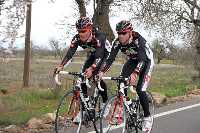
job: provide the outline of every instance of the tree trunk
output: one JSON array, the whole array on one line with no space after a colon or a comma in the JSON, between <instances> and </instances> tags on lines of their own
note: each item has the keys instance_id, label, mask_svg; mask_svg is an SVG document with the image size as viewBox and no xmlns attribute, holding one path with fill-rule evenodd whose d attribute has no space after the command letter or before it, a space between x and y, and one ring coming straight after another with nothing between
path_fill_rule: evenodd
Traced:
<instances>
[{"instance_id":1,"label":"tree trunk","mask_svg":"<svg viewBox=\"0 0 200 133\"><path fill-rule=\"evenodd\" d=\"M2 7L3 5L5 0L0 0L0 16L1 14Z\"/></svg>"},{"instance_id":2,"label":"tree trunk","mask_svg":"<svg viewBox=\"0 0 200 133\"><path fill-rule=\"evenodd\" d=\"M195 43L196 55L194 59L194 64L195 68L198 72L198 78L200 78L200 29L198 29L196 35L197 38L196 39Z\"/></svg>"},{"instance_id":3,"label":"tree trunk","mask_svg":"<svg viewBox=\"0 0 200 133\"><path fill-rule=\"evenodd\" d=\"M24 62L24 66L23 81L23 87L27 87L29 86L30 70L30 63L31 47L30 41L31 27L31 15L32 5L31 1L28 1L27 4L26 19L26 26L25 41L25 49Z\"/></svg>"},{"instance_id":4,"label":"tree trunk","mask_svg":"<svg viewBox=\"0 0 200 133\"><path fill-rule=\"evenodd\" d=\"M80 16L81 17L85 17L86 15L86 9L84 0L75 0L78 5Z\"/></svg>"},{"instance_id":5,"label":"tree trunk","mask_svg":"<svg viewBox=\"0 0 200 133\"><path fill-rule=\"evenodd\" d=\"M195 29L196 33L194 34L196 34L194 44L196 51L196 55L194 59L194 63L195 61L194 66L195 68L198 72L198 79L200 79L200 26L196 25L195 24ZM200 11L198 11L197 18L200 19Z\"/></svg>"},{"instance_id":6,"label":"tree trunk","mask_svg":"<svg viewBox=\"0 0 200 133\"><path fill-rule=\"evenodd\" d=\"M84 0L75 0L78 5L80 17L85 17L86 15L86 9ZM89 57L89 52L87 52L87 57Z\"/></svg>"},{"instance_id":7,"label":"tree trunk","mask_svg":"<svg viewBox=\"0 0 200 133\"><path fill-rule=\"evenodd\" d=\"M97 0L96 3L97 5L95 11L94 9L93 21L95 25L99 26L100 30L104 32L105 34L106 32L107 37L110 42L114 39L114 35L109 22L109 10L110 12L109 6L111 2L108 2L108 0Z\"/></svg>"}]
</instances>

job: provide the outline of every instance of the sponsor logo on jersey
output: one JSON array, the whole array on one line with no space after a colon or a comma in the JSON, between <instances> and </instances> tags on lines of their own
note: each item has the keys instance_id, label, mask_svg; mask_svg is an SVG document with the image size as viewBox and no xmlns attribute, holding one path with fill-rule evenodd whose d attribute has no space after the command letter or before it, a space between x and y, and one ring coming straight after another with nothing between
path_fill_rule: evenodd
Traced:
<instances>
[{"instance_id":1,"label":"sponsor logo on jersey","mask_svg":"<svg viewBox=\"0 0 200 133\"><path fill-rule=\"evenodd\" d=\"M82 47L83 47L85 51L90 52L95 52L97 50L95 48L87 45L83 45Z\"/></svg>"},{"instance_id":2,"label":"sponsor logo on jersey","mask_svg":"<svg viewBox=\"0 0 200 133\"><path fill-rule=\"evenodd\" d=\"M138 53L138 52L131 48L128 49L124 52L128 55L134 55Z\"/></svg>"}]
</instances>

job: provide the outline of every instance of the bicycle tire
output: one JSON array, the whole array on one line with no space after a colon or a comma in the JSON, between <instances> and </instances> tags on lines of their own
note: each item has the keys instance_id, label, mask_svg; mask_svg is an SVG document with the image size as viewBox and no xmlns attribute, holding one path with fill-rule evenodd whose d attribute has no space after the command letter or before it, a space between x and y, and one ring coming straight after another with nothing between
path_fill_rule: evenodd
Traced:
<instances>
[{"instance_id":1,"label":"bicycle tire","mask_svg":"<svg viewBox=\"0 0 200 133\"><path fill-rule=\"evenodd\" d=\"M81 129L82 119L82 111L80 102L80 98L78 97L74 98L75 94L73 91L69 91L62 97L60 101L56 111L55 126L55 132L58 133L75 133L79 133ZM78 124L74 124L73 119L74 121L75 115L76 117L79 111L81 112L80 121Z\"/></svg>"},{"instance_id":2,"label":"bicycle tire","mask_svg":"<svg viewBox=\"0 0 200 133\"><path fill-rule=\"evenodd\" d=\"M126 125L127 127L126 133L142 133L142 129L143 119L144 118L143 115L143 110L141 104L140 106L140 102L138 103L137 104L139 104L136 111L136 115L134 116L130 116L130 114L127 114L127 121ZM150 92L146 92L148 97L149 103L149 110L152 117L154 114L154 101L152 96ZM135 126L131 128L130 128L127 124L131 124ZM135 103L136 104L136 100ZM153 128L153 125L152 126Z\"/></svg>"},{"instance_id":3,"label":"bicycle tire","mask_svg":"<svg viewBox=\"0 0 200 133\"><path fill-rule=\"evenodd\" d=\"M148 133L151 133L154 126L154 116L155 106L155 102L152 95L148 90L147 93L149 101L149 110L152 117L153 123L152 124L152 128L150 132Z\"/></svg>"},{"instance_id":4,"label":"bicycle tire","mask_svg":"<svg viewBox=\"0 0 200 133\"><path fill-rule=\"evenodd\" d=\"M95 106L95 120L93 124L94 128L96 132L97 133L101 132L100 131L100 119L101 115L100 117L103 107L102 106L103 100L102 102L102 97L100 96L99 95Z\"/></svg>"}]
</instances>

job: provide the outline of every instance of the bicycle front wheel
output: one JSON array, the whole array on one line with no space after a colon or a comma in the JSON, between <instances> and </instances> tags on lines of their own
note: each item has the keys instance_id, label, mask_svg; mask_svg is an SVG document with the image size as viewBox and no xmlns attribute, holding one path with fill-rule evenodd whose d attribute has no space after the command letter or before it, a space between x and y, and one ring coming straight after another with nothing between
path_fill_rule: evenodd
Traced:
<instances>
[{"instance_id":1,"label":"bicycle front wheel","mask_svg":"<svg viewBox=\"0 0 200 133\"><path fill-rule=\"evenodd\" d=\"M81 104L80 101L79 93L78 91L76 92L71 91L69 92L68 92L62 97L57 109L56 113L55 126L55 132L58 133L79 133L81 128L82 117L82 113L80 105ZM79 117L79 122L75 121L76 117Z\"/></svg>"},{"instance_id":2,"label":"bicycle front wheel","mask_svg":"<svg viewBox=\"0 0 200 133\"><path fill-rule=\"evenodd\" d=\"M123 100L123 98L118 98L120 97L116 95L112 97L111 97L108 101L104 107L102 111L100 125L100 132L103 133L113 133L117 132L119 133L123 133L125 132L126 114L125 108Z\"/></svg>"}]
</instances>

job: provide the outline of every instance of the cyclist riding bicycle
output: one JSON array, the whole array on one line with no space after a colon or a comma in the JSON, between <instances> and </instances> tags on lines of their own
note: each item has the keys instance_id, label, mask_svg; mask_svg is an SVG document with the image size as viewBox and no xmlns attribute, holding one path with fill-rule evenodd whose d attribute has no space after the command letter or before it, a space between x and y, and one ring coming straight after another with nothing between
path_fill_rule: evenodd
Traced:
<instances>
[{"instance_id":1,"label":"cyclist riding bicycle","mask_svg":"<svg viewBox=\"0 0 200 133\"><path fill-rule=\"evenodd\" d=\"M85 74L88 79L90 79L95 76L94 75L98 74L99 71L101 67L105 61L111 49L111 45L110 44L106 38L105 34L93 27L93 24L89 17L81 17L76 23L76 28L78 32L73 38L69 49L66 55L63 59L60 65L57 66L55 70L56 73L62 70L63 70L65 63L66 65L71 58L72 58L76 51L78 47L79 46L83 48L85 50L89 51L90 54L82 67L81 73L85 73ZM102 79L100 82L101 89L102 88L105 90L99 92L102 97L103 104L105 104L108 98L107 95L107 87L104 81ZM85 83L82 83L81 85L85 99L89 99L87 93L87 87ZM78 117L77 120L78 122Z\"/></svg>"},{"instance_id":2,"label":"cyclist riding bicycle","mask_svg":"<svg viewBox=\"0 0 200 133\"><path fill-rule=\"evenodd\" d=\"M138 76L140 77L139 78L136 89L138 95L140 100L141 105L144 111L144 116L143 129L141 129L145 132L150 132L152 127L153 120L150 113L149 108L148 95L147 97L146 91L148 84L150 80L151 73L154 65L153 55L152 51L146 41L139 33L134 31L132 25L129 21L123 20L116 25L116 29L118 36L118 37L114 42L109 56L104 67L102 68L100 73L99 74L100 79L104 74L110 67L115 59L116 56L119 50L123 53L129 57L128 61L124 64L121 72L121 76L126 77L130 77L130 85L135 85L137 77ZM127 92L125 89L123 93L127 96Z\"/></svg>"}]
</instances>

